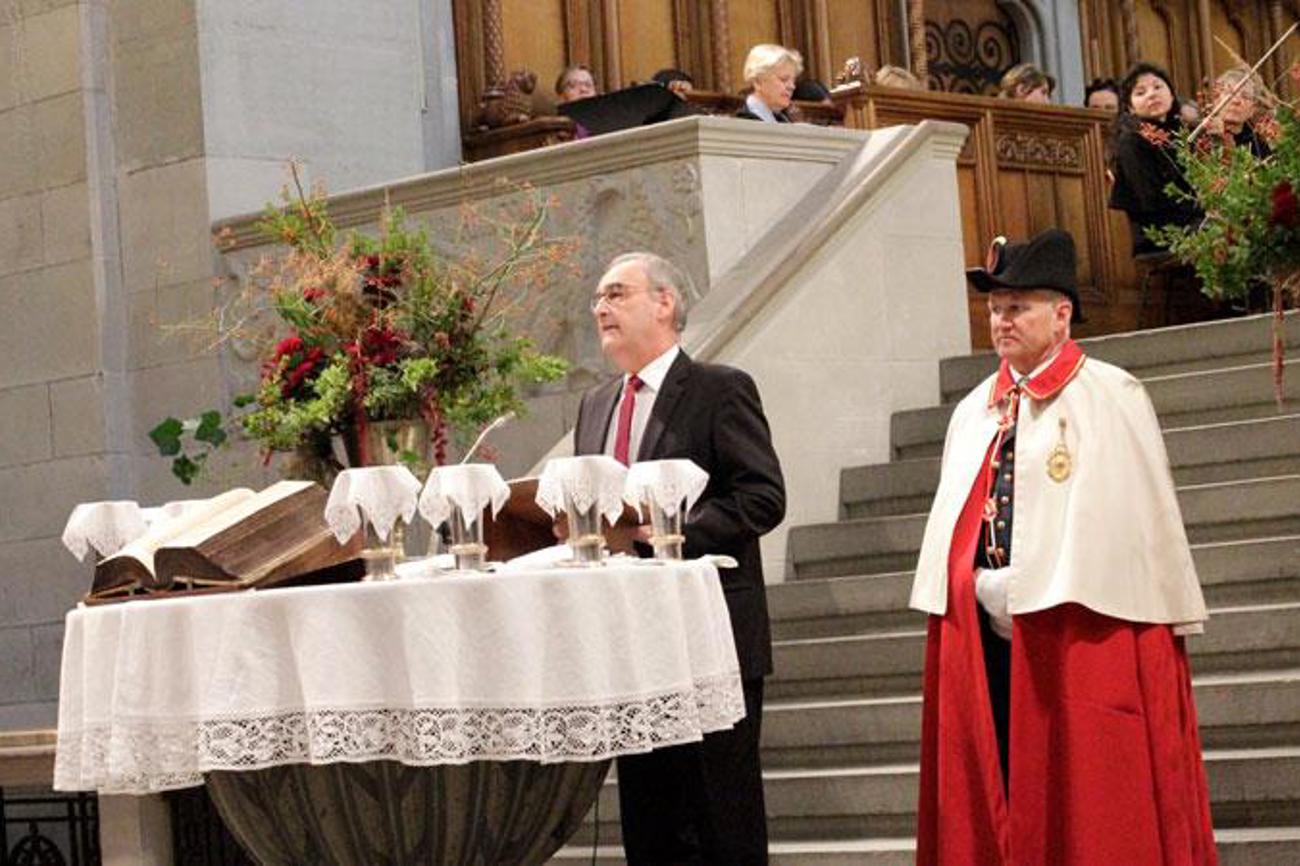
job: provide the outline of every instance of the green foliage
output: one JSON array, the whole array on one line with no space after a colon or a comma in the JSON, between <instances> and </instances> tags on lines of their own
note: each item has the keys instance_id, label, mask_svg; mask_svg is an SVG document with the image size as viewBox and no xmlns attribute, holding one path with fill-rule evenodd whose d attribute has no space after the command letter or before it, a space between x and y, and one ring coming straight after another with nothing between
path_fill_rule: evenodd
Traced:
<instances>
[{"instance_id":1,"label":"green foliage","mask_svg":"<svg viewBox=\"0 0 1300 866\"><path fill-rule=\"evenodd\" d=\"M327 458L330 438L371 422L423 419L431 423L439 462L449 433L459 442L469 441L480 427L505 411L523 412L520 390L562 378L569 371L565 360L539 353L529 341L511 333L521 296L544 288L549 270L567 257L573 245L544 235L548 203L531 190L520 189L524 205L507 219L474 218L476 226L494 230L495 256L483 256L484 238L452 238L455 258L438 253L425 227L410 226L401 208L384 209L376 236L352 231L340 242L322 191L304 192L295 170L293 189L286 188L281 206L269 205L258 225L266 237L288 248L256 281L264 293L260 308L273 310L283 330L263 359L261 384L255 394L235 399L231 425L269 452L310 451L318 461ZM174 458L173 471L189 484L210 453L228 441L222 414L213 410L189 422L167 419L150 434L161 453ZM198 450L186 454L182 434L189 434Z\"/></svg>"},{"instance_id":2,"label":"green foliage","mask_svg":"<svg viewBox=\"0 0 1300 866\"><path fill-rule=\"evenodd\" d=\"M1264 120L1257 129L1271 139L1272 154L1260 160L1246 147L1237 147L1209 133L1193 140L1188 132L1176 137L1173 152L1193 192L1181 192L1171 185L1168 194L1196 202L1206 215L1200 223L1184 227L1172 226L1149 230L1148 236L1196 270L1206 294L1219 299L1244 300L1257 280L1277 281L1300 268L1300 223L1285 209L1288 196L1293 205L1300 186L1300 124L1294 107L1284 103L1278 107L1275 119Z\"/></svg>"},{"instance_id":3,"label":"green foliage","mask_svg":"<svg viewBox=\"0 0 1300 866\"><path fill-rule=\"evenodd\" d=\"M210 455L224 445L228 438L221 413L211 409L194 418L183 420L172 417L166 418L148 433L162 456L172 457L172 473L185 485L191 484L204 466ZM194 441L192 446L186 446L186 436Z\"/></svg>"}]
</instances>

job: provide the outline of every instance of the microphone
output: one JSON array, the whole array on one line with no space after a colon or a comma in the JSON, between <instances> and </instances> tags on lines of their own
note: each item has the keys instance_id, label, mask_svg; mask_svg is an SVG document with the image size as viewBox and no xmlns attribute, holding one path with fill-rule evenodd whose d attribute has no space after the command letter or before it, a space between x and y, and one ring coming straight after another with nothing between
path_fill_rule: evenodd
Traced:
<instances>
[{"instance_id":1,"label":"microphone","mask_svg":"<svg viewBox=\"0 0 1300 866\"><path fill-rule=\"evenodd\" d=\"M482 445L487 436L495 430L503 426L516 417L516 412L512 410L499 416L491 421L481 432L460 462L461 465L468 463Z\"/></svg>"}]
</instances>

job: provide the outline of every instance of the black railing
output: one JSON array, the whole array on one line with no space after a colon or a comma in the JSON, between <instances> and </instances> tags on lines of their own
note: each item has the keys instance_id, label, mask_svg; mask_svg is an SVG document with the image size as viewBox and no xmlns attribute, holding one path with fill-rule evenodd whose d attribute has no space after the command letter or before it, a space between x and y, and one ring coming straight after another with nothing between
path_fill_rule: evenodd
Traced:
<instances>
[{"instance_id":1,"label":"black railing","mask_svg":"<svg viewBox=\"0 0 1300 866\"><path fill-rule=\"evenodd\" d=\"M98 805L94 794L14 793L0 788L0 866L100 866Z\"/></svg>"}]
</instances>

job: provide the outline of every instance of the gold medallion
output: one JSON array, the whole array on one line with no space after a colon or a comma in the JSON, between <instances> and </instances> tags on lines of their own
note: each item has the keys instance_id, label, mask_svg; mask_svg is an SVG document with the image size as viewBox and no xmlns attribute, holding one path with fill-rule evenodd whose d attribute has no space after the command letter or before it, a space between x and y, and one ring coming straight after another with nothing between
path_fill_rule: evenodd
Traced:
<instances>
[{"instance_id":1,"label":"gold medallion","mask_svg":"<svg viewBox=\"0 0 1300 866\"><path fill-rule=\"evenodd\" d=\"M1072 469L1072 456L1067 447L1065 438L1066 420L1062 417L1059 421L1059 441L1049 454L1047 460L1047 474L1055 482L1060 483L1065 481L1070 476Z\"/></svg>"}]
</instances>

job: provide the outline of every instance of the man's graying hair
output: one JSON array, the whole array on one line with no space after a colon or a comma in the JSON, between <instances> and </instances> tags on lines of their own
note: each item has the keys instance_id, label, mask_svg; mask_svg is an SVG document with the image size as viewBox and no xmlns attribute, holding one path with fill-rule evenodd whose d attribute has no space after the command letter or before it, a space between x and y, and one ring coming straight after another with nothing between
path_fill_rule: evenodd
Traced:
<instances>
[{"instance_id":1,"label":"man's graying hair","mask_svg":"<svg viewBox=\"0 0 1300 866\"><path fill-rule=\"evenodd\" d=\"M607 267L606 271L628 262L635 262L641 265L652 289L660 289L668 292L674 297L674 327L679 332L684 330L687 320L687 295L694 295L694 286L689 276L672 262L654 253L643 251L634 251L617 256Z\"/></svg>"}]
</instances>

